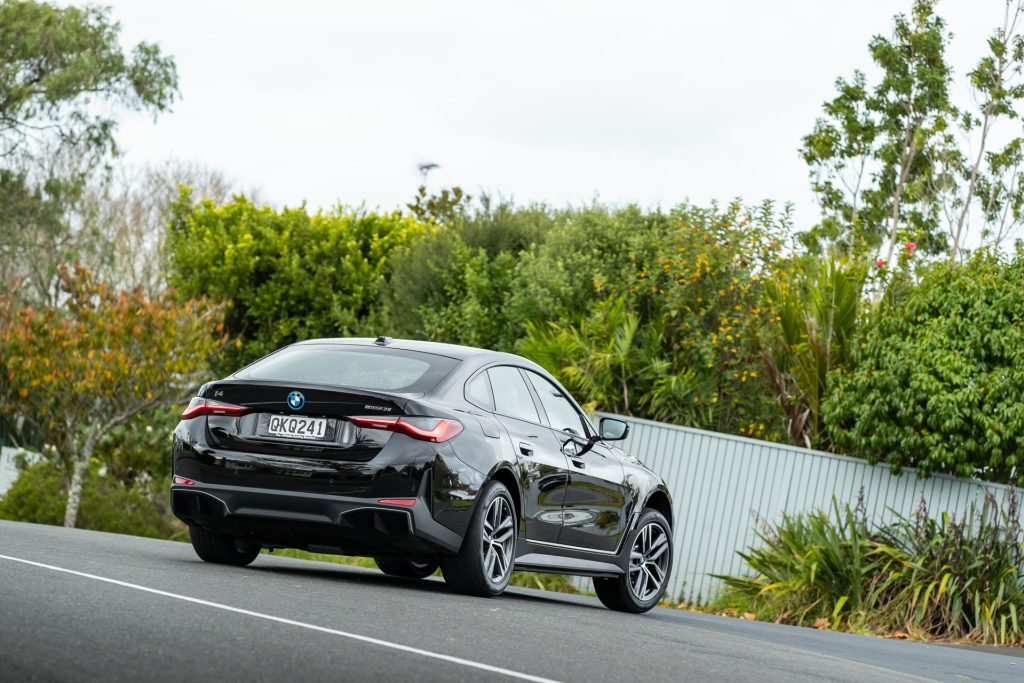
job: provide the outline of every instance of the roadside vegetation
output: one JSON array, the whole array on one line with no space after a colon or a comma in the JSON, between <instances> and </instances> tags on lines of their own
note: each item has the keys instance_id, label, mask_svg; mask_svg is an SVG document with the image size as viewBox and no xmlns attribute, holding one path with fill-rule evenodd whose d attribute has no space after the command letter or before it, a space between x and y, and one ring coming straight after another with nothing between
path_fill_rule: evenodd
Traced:
<instances>
[{"instance_id":1,"label":"roadside vegetation","mask_svg":"<svg viewBox=\"0 0 1024 683\"><path fill-rule=\"evenodd\" d=\"M1018 499L1013 490L1001 506L992 496L959 519L946 513L930 514L922 500L912 518L896 517L888 523L873 523L865 517L863 509L834 504L833 510L787 515L777 524L766 524L758 534L759 543L741 555L754 573L745 577L720 576L728 586L711 607L715 610L783 623L923 639L941 639L1024 646L1024 539L1018 515Z\"/></svg>"},{"instance_id":2,"label":"roadside vegetation","mask_svg":"<svg viewBox=\"0 0 1024 683\"><path fill-rule=\"evenodd\" d=\"M118 24L107 9L0 0L0 40L9 50L0 68L0 442L41 453L0 502L0 517L179 539L185 530L167 511L168 435L195 388L289 342L316 336L387 335L468 344L521 353L545 366L590 408L843 453L902 468L1023 485L1024 285L1021 106L1024 95L1023 5L1011 0L969 72L956 75L945 59L950 36L933 0L914 0L867 46L873 74L846 74L798 146L822 211L814 225L794 225L789 207L778 201L642 206L517 204L494 196L421 188L398 210L367 210L356 196L329 210L274 206L215 170L176 160L140 169L123 163L116 144L118 116L136 110L159 116L173 105L179 88L174 60L151 42L123 48ZM763 534L764 547L745 554L752 577L731 579L722 608L787 622L990 642L1019 642L1022 572L1002 512L989 505L961 521L923 514L879 528L844 508L825 514L797 511ZM523 574L514 583L568 590L562 578ZM942 559L960 546L971 558ZM953 96L966 88L969 105Z\"/></svg>"}]
</instances>

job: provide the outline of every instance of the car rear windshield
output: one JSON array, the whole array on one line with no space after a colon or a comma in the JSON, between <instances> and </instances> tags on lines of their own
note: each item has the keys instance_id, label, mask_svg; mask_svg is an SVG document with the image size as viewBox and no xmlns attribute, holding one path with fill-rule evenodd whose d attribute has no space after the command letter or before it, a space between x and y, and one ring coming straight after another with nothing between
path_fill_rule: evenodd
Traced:
<instances>
[{"instance_id":1,"label":"car rear windshield","mask_svg":"<svg viewBox=\"0 0 1024 683\"><path fill-rule=\"evenodd\" d=\"M410 393L422 393L432 388L458 365L458 360L433 354L406 350L329 344L301 344L282 349L238 371L234 376L240 379L275 380L297 383L305 382L343 387Z\"/></svg>"}]
</instances>

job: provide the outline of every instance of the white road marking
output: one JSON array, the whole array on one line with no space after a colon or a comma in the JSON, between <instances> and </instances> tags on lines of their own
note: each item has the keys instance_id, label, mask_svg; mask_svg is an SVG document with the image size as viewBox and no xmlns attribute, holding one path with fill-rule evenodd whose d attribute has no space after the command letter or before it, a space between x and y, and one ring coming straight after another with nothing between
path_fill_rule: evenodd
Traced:
<instances>
[{"instance_id":1,"label":"white road marking","mask_svg":"<svg viewBox=\"0 0 1024 683\"><path fill-rule=\"evenodd\" d=\"M280 623L338 636L387 648L435 659L534 683L558 683L557 681L458 657L432 652L426 650L349 632L315 625L240 608L109 578L29 560L0 554L2 559L73 575L179 600Z\"/></svg>"}]
</instances>

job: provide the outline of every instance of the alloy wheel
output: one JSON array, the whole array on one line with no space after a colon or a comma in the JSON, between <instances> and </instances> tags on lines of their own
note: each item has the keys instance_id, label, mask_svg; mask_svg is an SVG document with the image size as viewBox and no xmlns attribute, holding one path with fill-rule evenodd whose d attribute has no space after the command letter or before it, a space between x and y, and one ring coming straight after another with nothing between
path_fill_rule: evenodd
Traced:
<instances>
[{"instance_id":1,"label":"alloy wheel","mask_svg":"<svg viewBox=\"0 0 1024 683\"><path fill-rule=\"evenodd\" d=\"M513 562L515 519L510 503L505 497L499 495L490 504L484 517L482 539L482 552L485 576L493 583L499 584L503 581L510 570Z\"/></svg>"},{"instance_id":2,"label":"alloy wheel","mask_svg":"<svg viewBox=\"0 0 1024 683\"><path fill-rule=\"evenodd\" d=\"M642 528L635 538L630 557L629 576L630 589L635 597L641 602L649 600L656 595L662 587L667 575L670 557L668 552L670 545L666 530L659 523L651 522Z\"/></svg>"}]
</instances>

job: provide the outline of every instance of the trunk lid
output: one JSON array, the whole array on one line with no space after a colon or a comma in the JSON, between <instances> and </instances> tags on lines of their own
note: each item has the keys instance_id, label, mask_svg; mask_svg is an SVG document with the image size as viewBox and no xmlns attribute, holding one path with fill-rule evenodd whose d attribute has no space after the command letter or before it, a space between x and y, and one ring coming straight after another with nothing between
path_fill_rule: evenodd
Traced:
<instances>
[{"instance_id":1,"label":"trunk lid","mask_svg":"<svg viewBox=\"0 0 1024 683\"><path fill-rule=\"evenodd\" d=\"M354 416L402 417L408 399L397 395L369 390L306 384L299 385L269 380L224 380L208 384L200 395L204 398L245 407L249 411L243 416L207 415L207 435L212 446L239 451L277 455L296 455L328 459L369 460L384 448L392 434L383 430L357 428L346 418Z\"/></svg>"}]
</instances>

